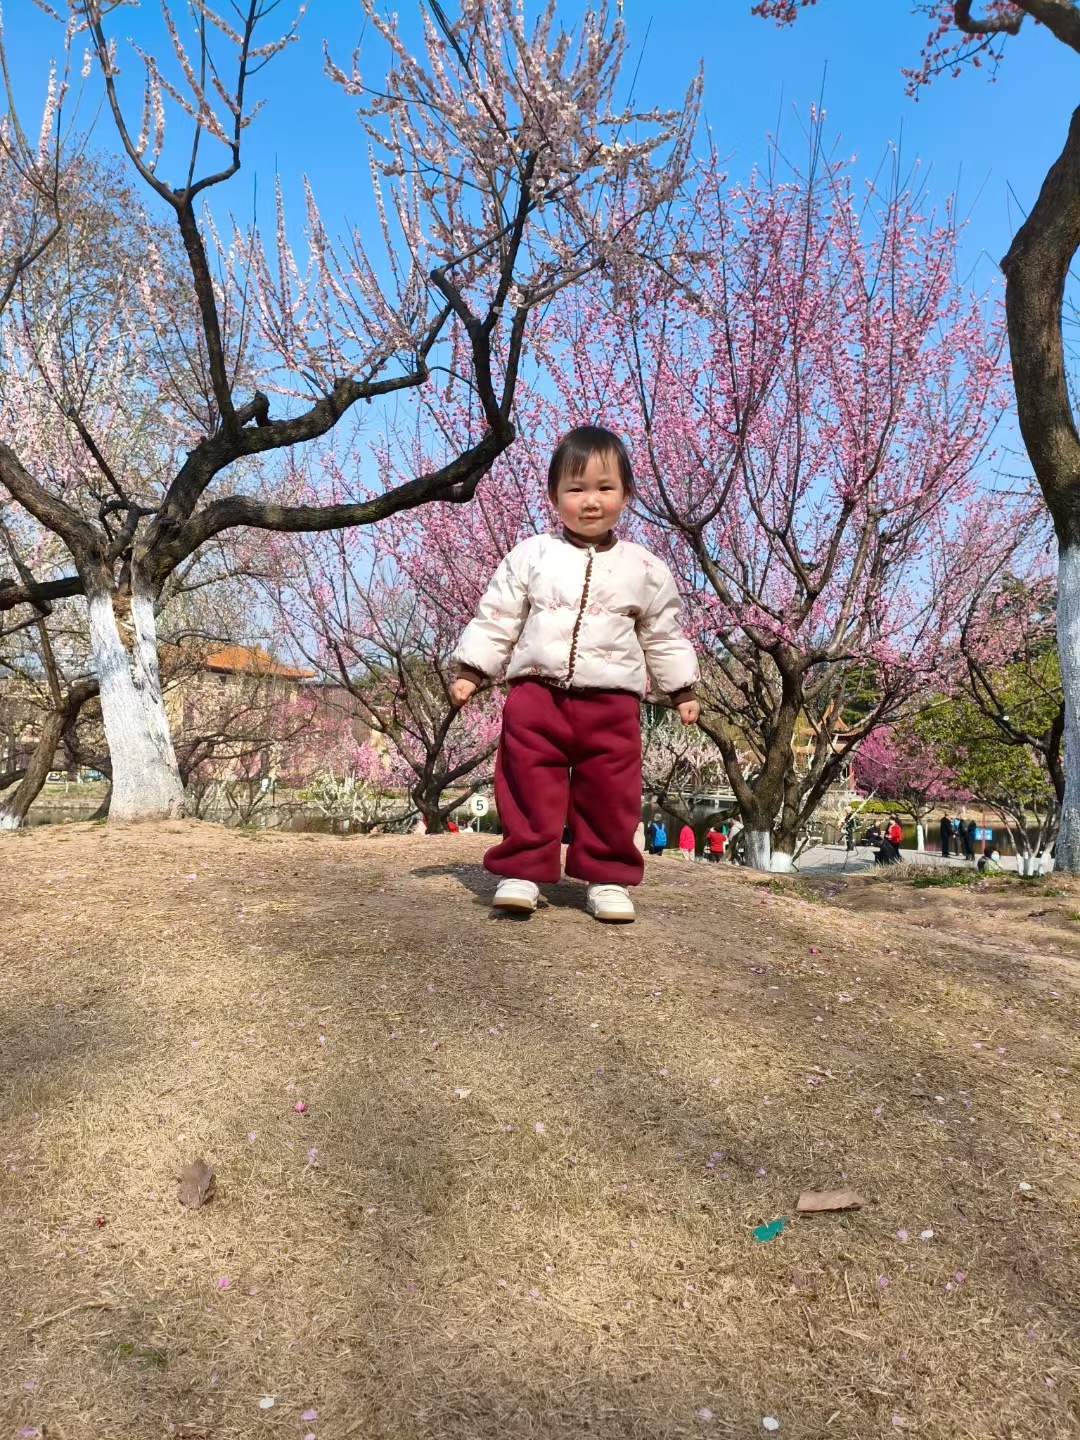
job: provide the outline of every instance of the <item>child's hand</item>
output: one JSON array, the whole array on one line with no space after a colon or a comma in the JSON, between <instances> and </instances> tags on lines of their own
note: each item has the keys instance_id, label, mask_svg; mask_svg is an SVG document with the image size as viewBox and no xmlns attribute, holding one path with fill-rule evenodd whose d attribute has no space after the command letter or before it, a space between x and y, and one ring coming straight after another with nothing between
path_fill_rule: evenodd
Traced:
<instances>
[{"instance_id":1,"label":"child's hand","mask_svg":"<svg viewBox=\"0 0 1080 1440\"><path fill-rule=\"evenodd\" d=\"M681 722L685 727L696 723L700 715L701 706L698 700L693 699L680 703L677 707Z\"/></svg>"},{"instance_id":2,"label":"child's hand","mask_svg":"<svg viewBox=\"0 0 1080 1440\"><path fill-rule=\"evenodd\" d=\"M472 696L477 688L476 681L463 677L459 677L451 683L449 692L452 703L458 707L463 706Z\"/></svg>"}]
</instances>

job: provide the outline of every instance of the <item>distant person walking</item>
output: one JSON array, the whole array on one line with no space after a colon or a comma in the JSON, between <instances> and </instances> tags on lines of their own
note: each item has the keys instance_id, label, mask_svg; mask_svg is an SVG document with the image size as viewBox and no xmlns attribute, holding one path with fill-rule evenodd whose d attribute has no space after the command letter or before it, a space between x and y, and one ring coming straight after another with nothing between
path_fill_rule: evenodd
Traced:
<instances>
[{"instance_id":1,"label":"distant person walking","mask_svg":"<svg viewBox=\"0 0 1080 1440\"><path fill-rule=\"evenodd\" d=\"M683 859L689 862L694 861L696 849L696 839L693 829L688 825L684 825L680 831L679 840L679 849Z\"/></svg>"},{"instance_id":2,"label":"distant person walking","mask_svg":"<svg viewBox=\"0 0 1080 1440\"><path fill-rule=\"evenodd\" d=\"M947 815L943 814L940 821L940 840L941 854L943 858L949 858L953 833L952 823Z\"/></svg>"},{"instance_id":3,"label":"distant person walking","mask_svg":"<svg viewBox=\"0 0 1080 1440\"><path fill-rule=\"evenodd\" d=\"M722 829L718 829L714 827L707 832L705 839L705 854L709 862L717 863L724 858L727 846L727 836Z\"/></svg>"},{"instance_id":4,"label":"distant person walking","mask_svg":"<svg viewBox=\"0 0 1080 1440\"><path fill-rule=\"evenodd\" d=\"M661 816L657 813L650 822L646 829L646 853L653 856L658 856L662 855L667 843L667 832Z\"/></svg>"},{"instance_id":5,"label":"distant person walking","mask_svg":"<svg viewBox=\"0 0 1080 1440\"><path fill-rule=\"evenodd\" d=\"M975 820L972 818L967 821L965 828L965 837L967 857L969 861L974 861L975 857L975 850L977 826Z\"/></svg>"}]
</instances>

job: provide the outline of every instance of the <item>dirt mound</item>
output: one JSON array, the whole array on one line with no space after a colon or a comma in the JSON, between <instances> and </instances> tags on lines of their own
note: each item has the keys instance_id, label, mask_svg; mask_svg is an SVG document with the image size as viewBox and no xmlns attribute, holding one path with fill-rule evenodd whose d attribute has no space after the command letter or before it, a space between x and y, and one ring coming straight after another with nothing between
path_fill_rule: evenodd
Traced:
<instances>
[{"instance_id":1,"label":"dirt mound","mask_svg":"<svg viewBox=\"0 0 1080 1440\"><path fill-rule=\"evenodd\" d=\"M61 1437L412 1437L751 1436L773 1415L783 1436L1074 1436L1077 1432L1078 997L1070 895L916 892L867 879L807 884L668 859L650 861L635 926L602 928L583 913L583 886L560 884L533 918L492 918L481 836L348 838L229 832L193 821L122 830L80 824L0 837L7 905L0 947L0 1273L9 1301L0 1372L0 1415L11 1431ZM799 1191L852 1187L868 1201L859 1212L794 1219ZM201 1209L177 1204L175 1171L198 1156L216 1166L215 1192ZM791 1223L763 1244L751 1232L781 1215Z\"/></svg>"}]
</instances>

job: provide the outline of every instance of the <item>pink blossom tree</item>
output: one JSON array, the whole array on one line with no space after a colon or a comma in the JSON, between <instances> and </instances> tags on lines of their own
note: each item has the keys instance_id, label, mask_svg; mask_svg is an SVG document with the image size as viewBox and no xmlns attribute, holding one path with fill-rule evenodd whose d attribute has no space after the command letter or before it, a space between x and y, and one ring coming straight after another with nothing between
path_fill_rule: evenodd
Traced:
<instances>
[{"instance_id":1,"label":"pink blossom tree","mask_svg":"<svg viewBox=\"0 0 1080 1440\"><path fill-rule=\"evenodd\" d=\"M397 785L408 797L431 834L443 829L450 814L478 789L491 782L500 726L501 697L491 690L464 710L452 704L450 659L460 626L450 594L455 587L454 575L435 576L416 563L405 521L401 516L370 532L339 531L294 542L295 568L290 579L273 587L273 602L298 652L326 681L346 695L389 757L383 779Z\"/></svg>"},{"instance_id":2,"label":"pink blossom tree","mask_svg":"<svg viewBox=\"0 0 1080 1440\"><path fill-rule=\"evenodd\" d=\"M857 186L850 166L824 156L815 124L806 170L785 170L776 152L768 169L741 185L727 185L715 163L701 182L688 244L694 263L683 272L627 276L613 303L595 290L570 297L552 326L549 372L569 415L598 418L629 436L640 485L640 530L679 575L703 665L704 728L718 746L743 817L752 865L787 869L801 830L865 737L928 683L955 639L966 593L1008 535L1008 501L981 493L977 472L1002 400L1001 333L987 298L967 294L955 280L953 220L927 214L925 197L894 173L884 185Z\"/></svg>"},{"instance_id":3,"label":"pink blossom tree","mask_svg":"<svg viewBox=\"0 0 1080 1440\"><path fill-rule=\"evenodd\" d=\"M956 770L938 750L931 735L915 719L874 731L861 742L855 756L854 775L860 789L890 802L898 811L909 815L917 828L919 849L923 848L923 823L927 815L938 806L969 801L971 796L961 783Z\"/></svg>"},{"instance_id":4,"label":"pink blossom tree","mask_svg":"<svg viewBox=\"0 0 1080 1440\"><path fill-rule=\"evenodd\" d=\"M321 739L326 761L335 753L338 734L325 735L317 694L254 668L250 674L233 676L223 690L207 684L198 670L181 683L181 713L173 731L178 764L188 799L188 813L202 818L216 808L247 824L256 810L269 801L271 787L295 766L295 752ZM336 728L348 734L348 724L342 716Z\"/></svg>"},{"instance_id":5,"label":"pink blossom tree","mask_svg":"<svg viewBox=\"0 0 1080 1440\"><path fill-rule=\"evenodd\" d=\"M511 411L532 313L581 277L650 242L650 229L686 173L699 92L695 81L682 111L637 113L614 103L627 35L602 9L579 17L576 39L557 29L550 4L529 28L517 0L462 0L454 20L435 5L425 14L424 55L413 55L373 0L361 0L365 22L391 58L376 84L328 59L329 78L359 100L380 232L334 240L309 194L304 251L295 248L279 201L273 237L251 229L227 234L210 207L216 193L240 171L242 143L265 67L294 37L265 30L276 3L248 0L235 6L192 0L193 39L165 0L161 46L134 52L145 84L132 112L113 26L119 8L102 0L69 0L69 27L86 36L97 85L134 193L112 208L111 249L70 249L66 288L51 273L38 289L18 287L3 321L4 362L23 383L10 391L0 430L0 482L8 499L61 539L74 572L36 575L0 588L0 609L83 594L114 775L113 817L126 820L166 815L183 807L183 786L162 698L154 611L171 574L215 538L245 527L277 532L319 532L368 524L433 500L464 502L516 434ZM295 490L289 453L349 424L358 405L428 388L446 352L456 357L474 401L475 427L466 445L445 448L422 474L384 473L374 488L356 479L339 499Z\"/></svg>"},{"instance_id":6,"label":"pink blossom tree","mask_svg":"<svg viewBox=\"0 0 1080 1440\"><path fill-rule=\"evenodd\" d=\"M1080 243L1080 107L1073 112L1063 150L1051 168L1001 264L1005 275L1009 341L1018 418L1027 452L1055 527L1058 549L1058 589L1057 630L1064 701L1065 788L1056 858L1059 868L1080 873L1080 443L1066 363L1062 323L1068 277ZM1030 22L1046 29L1055 39L1080 54L1080 6L1073 0L925 0L916 7L930 18L932 27L918 65L905 71L910 94L941 74L956 76L969 64L994 69ZM761 0L755 11L782 24L791 24L811 0Z\"/></svg>"}]
</instances>

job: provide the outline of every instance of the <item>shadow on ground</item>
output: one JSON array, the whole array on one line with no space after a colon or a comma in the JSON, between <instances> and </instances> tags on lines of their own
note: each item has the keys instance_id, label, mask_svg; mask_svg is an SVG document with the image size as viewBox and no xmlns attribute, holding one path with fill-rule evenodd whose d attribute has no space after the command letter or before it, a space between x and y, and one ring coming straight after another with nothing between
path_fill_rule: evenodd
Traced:
<instances>
[{"instance_id":1,"label":"shadow on ground","mask_svg":"<svg viewBox=\"0 0 1080 1440\"><path fill-rule=\"evenodd\" d=\"M316 1433L408 1437L751 1435L771 1413L788 1436L955 1435L1071 1436L1077 1425L1076 994L1016 958L973 956L953 936L925 935L897 918L860 917L722 867L651 864L635 927L600 927L582 914L584 886L552 886L549 906L509 926L484 914L496 881L479 866L479 839L246 837L188 824L117 835L72 832L67 851L43 835L4 853L26 880L4 940L4 1171L0 1189L3 1278L22 1313L4 1341L3 1417L69 1437L192 1434ZM793 1212L799 1190L853 1183L868 1202L860 1212L797 1221L768 1245L753 1241L756 1223ZM194 1214L175 1205L172 1168L197 1152L218 1163L218 1197ZM70 920L93 904L101 923L73 948ZM23 959L29 934L56 936L32 964Z\"/></svg>"}]
</instances>

